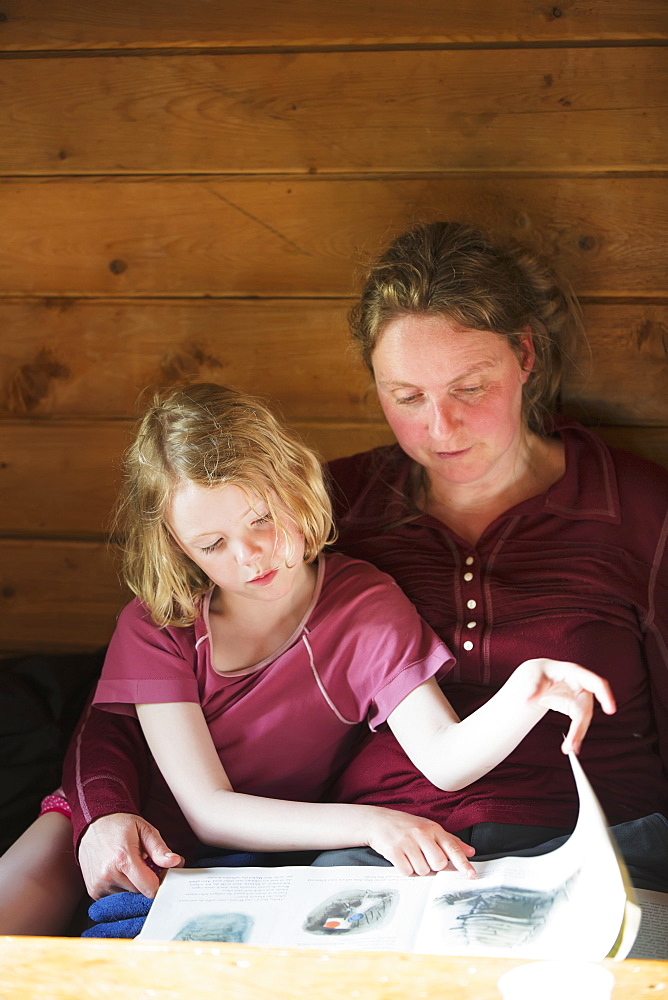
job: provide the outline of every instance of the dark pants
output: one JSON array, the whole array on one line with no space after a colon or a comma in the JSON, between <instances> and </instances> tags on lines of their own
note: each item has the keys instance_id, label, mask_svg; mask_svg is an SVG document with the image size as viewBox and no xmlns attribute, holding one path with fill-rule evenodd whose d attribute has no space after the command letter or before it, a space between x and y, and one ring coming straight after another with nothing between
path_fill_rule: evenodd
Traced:
<instances>
[{"instance_id":1,"label":"dark pants","mask_svg":"<svg viewBox=\"0 0 668 1000\"><path fill-rule=\"evenodd\" d=\"M662 814L655 814L614 826L610 830L624 859L633 885L638 888L668 892L668 821ZM508 856L537 856L551 852L563 844L572 832L557 828L494 823L481 823L457 832L457 837L476 848L475 861L486 861ZM390 866L389 862L370 848L352 848L323 852L312 862L316 866L340 866L349 865Z\"/></svg>"}]
</instances>

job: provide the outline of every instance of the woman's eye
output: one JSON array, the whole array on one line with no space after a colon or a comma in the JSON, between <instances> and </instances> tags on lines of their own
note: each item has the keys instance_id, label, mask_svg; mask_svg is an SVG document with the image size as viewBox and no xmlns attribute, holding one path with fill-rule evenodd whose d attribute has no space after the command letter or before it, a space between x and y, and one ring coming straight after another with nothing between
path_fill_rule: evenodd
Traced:
<instances>
[{"instance_id":1,"label":"woman's eye","mask_svg":"<svg viewBox=\"0 0 668 1000\"><path fill-rule=\"evenodd\" d=\"M273 522L272 516L268 513L254 520L253 523L254 526L261 526Z\"/></svg>"},{"instance_id":2,"label":"woman's eye","mask_svg":"<svg viewBox=\"0 0 668 1000\"><path fill-rule=\"evenodd\" d=\"M482 385L477 385L473 386L463 386L458 389L461 394L472 395L476 394L482 391L483 387Z\"/></svg>"},{"instance_id":3,"label":"woman's eye","mask_svg":"<svg viewBox=\"0 0 668 1000\"><path fill-rule=\"evenodd\" d=\"M406 396L397 398L397 403L401 405L408 405L417 402L421 397L420 393L417 393Z\"/></svg>"}]
</instances>

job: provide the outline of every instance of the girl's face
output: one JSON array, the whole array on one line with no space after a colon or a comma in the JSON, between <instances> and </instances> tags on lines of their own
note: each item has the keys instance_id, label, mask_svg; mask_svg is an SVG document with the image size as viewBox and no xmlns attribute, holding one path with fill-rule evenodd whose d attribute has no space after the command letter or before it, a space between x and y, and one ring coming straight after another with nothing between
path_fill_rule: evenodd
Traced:
<instances>
[{"instance_id":1,"label":"girl's face","mask_svg":"<svg viewBox=\"0 0 668 1000\"><path fill-rule=\"evenodd\" d=\"M516 356L505 338L492 332L457 328L441 316L416 315L396 318L384 330L372 356L376 386L385 415L402 449L426 470L432 485L493 483L495 478L511 467L525 434L522 416L522 391L535 359L530 333L521 339L521 357Z\"/></svg>"},{"instance_id":2,"label":"girl's face","mask_svg":"<svg viewBox=\"0 0 668 1000\"><path fill-rule=\"evenodd\" d=\"M167 521L174 538L183 551L219 587L228 594L259 601L274 601L286 596L307 568L304 562L304 537L286 515L284 523L294 551L288 552L284 533L274 525L264 500L249 497L240 487L228 483L212 488L186 481L175 494L167 512Z\"/></svg>"}]
</instances>

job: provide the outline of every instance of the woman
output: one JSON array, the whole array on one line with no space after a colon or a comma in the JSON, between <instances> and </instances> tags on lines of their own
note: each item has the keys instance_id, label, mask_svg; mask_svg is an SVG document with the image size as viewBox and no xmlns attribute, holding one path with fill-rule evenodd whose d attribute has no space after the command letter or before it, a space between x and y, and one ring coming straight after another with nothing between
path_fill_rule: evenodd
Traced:
<instances>
[{"instance_id":1,"label":"woman","mask_svg":"<svg viewBox=\"0 0 668 1000\"><path fill-rule=\"evenodd\" d=\"M578 307L541 262L526 249L496 244L476 229L456 223L434 223L399 236L371 270L350 324L398 444L330 464L341 552L366 559L393 575L424 617L459 659L444 690L460 717L471 713L497 689L520 659L547 654L572 659L609 678L619 706L614 718L595 716L580 759L623 843L633 840L637 857L628 853L638 884L667 890L668 810L668 693L666 553L668 474L652 463L609 449L582 427L553 419L563 367L579 329ZM396 807L434 819L475 846L480 856L535 848L572 829L577 803L567 762L560 753L561 727L548 717L491 774L458 793L441 793L419 776L388 733L374 734L342 775L332 795L341 799ZM65 774L82 869L93 897L129 887L153 896L159 882L142 858L164 867L179 863L159 834L161 816L152 816L153 827L140 817L142 749L139 733L97 713L85 719L70 749ZM179 831L165 830L169 846L179 848ZM378 858L355 856L352 861L378 863Z\"/></svg>"},{"instance_id":2,"label":"woman","mask_svg":"<svg viewBox=\"0 0 668 1000\"><path fill-rule=\"evenodd\" d=\"M649 835L661 879L668 868L668 697L666 533L668 526L668 477L662 469L633 456L609 450L582 426L551 418L565 360L570 355L579 313L543 265L526 250L497 246L478 231L458 224L436 223L400 236L369 273L361 299L351 315L352 330L399 445L330 463L340 547L393 575L424 617L458 657L458 667L441 685L460 716L467 716L504 681L515 657L550 650L603 674L611 683L620 707L614 720L596 714L580 757L611 824L621 824L660 814L619 832L625 842ZM376 802L414 810L440 822L484 852L515 853L572 830L578 804L566 761L558 757L555 719L547 717L510 757L484 778L458 793L441 793L422 779L386 732L370 740L339 781L337 793L345 801Z\"/></svg>"}]
</instances>

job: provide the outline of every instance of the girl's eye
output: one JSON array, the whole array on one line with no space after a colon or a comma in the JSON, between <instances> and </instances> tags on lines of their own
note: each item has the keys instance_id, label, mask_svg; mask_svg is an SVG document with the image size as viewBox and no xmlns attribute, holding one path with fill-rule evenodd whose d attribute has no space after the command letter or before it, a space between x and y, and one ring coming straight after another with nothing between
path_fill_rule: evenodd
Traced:
<instances>
[{"instance_id":1,"label":"girl's eye","mask_svg":"<svg viewBox=\"0 0 668 1000\"><path fill-rule=\"evenodd\" d=\"M261 526L265 524L272 523L273 521L272 515L268 513L254 520L253 523L254 526Z\"/></svg>"},{"instance_id":2,"label":"girl's eye","mask_svg":"<svg viewBox=\"0 0 668 1000\"><path fill-rule=\"evenodd\" d=\"M213 552L222 545L223 539L219 539L210 545L211 546L202 547L201 551L205 554L209 554Z\"/></svg>"},{"instance_id":3,"label":"girl's eye","mask_svg":"<svg viewBox=\"0 0 668 1000\"><path fill-rule=\"evenodd\" d=\"M421 398L421 394L415 393L410 395L396 398L399 405L408 405L417 402Z\"/></svg>"}]
</instances>

